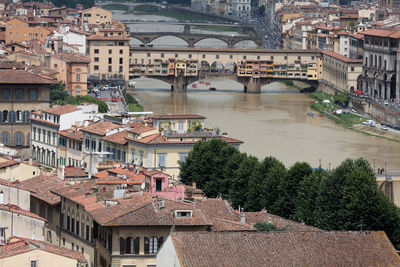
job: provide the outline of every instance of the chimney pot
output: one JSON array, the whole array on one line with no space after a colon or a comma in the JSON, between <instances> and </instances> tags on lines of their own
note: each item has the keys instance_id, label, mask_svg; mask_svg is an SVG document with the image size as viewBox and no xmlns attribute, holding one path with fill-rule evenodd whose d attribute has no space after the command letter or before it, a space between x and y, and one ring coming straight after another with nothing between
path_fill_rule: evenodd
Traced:
<instances>
[{"instance_id":1,"label":"chimney pot","mask_svg":"<svg viewBox=\"0 0 400 267\"><path fill-rule=\"evenodd\" d=\"M246 222L245 213L243 213L245 212L241 213L240 218L240 222L241 224L245 224Z\"/></svg>"},{"instance_id":2,"label":"chimney pot","mask_svg":"<svg viewBox=\"0 0 400 267\"><path fill-rule=\"evenodd\" d=\"M192 185L192 187L196 189L196 182L193 182Z\"/></svg>"}]
</instances>

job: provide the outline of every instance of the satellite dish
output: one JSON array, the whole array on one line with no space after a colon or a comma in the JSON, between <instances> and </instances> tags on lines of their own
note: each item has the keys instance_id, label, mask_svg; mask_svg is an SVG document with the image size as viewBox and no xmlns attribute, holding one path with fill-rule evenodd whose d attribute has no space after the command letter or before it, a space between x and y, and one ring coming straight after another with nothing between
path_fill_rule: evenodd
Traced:
<instances>
[{"instance_id":1,"label":"satellite dish","mask_svg":"<svg viewBox=\"0 0 400 267\"><path fill-rule=\"evenodd\" d=\"M145 183L142 183L141 186L141 190L144 190L145 188Z\"/></svg>"}]
</instances>

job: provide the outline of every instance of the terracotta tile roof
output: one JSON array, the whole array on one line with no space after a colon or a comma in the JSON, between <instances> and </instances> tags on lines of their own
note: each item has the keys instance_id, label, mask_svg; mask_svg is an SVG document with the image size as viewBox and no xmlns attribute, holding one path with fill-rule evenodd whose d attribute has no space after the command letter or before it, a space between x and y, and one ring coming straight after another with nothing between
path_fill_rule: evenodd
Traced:
<instances>
[{"instance_id":1,"label":"terracotta tile roof","mask_svg":"<svg viewBox=\"0 0 400 267\"><path fill-rule=\"evenodd\" d=\"M326 50L323 50L322 53L326 55L334 58L347 63L358 63L362 64L363 60L361 59L356 59L350 58L334 52Z\"/></svg>"},{"instance_id":2,"label":"terracotta tile roof","mask_svg":"<svg viewBox=\"0 0 400 267\"><path fill-rule=\"evenodd\" d=\"M270 223L274 225L279 228L286 228L287 231L322 231L320 229L300 223L290 220L284 218L273 214L267 213L264 209L263 211L255 212L245 212L245 216L246 222L253 225L259 222Z\"/></svg>"},{"instance_id":3,"label":"terracotta tile roof","mask_svg":"<svg viewBox=\"0 0 400 267\"><path fill-rule=\"evenodd\" d=\"M66 187L65 183L55 175L51 176L40 175L26 180L22 181L20 185L20 188L31 192L31 195L48 203L52 205L57 205L60 201L60 197L52 193L51 190L58 189Z\"/></svg>"},{"instance_id":4,"label":"terracotta tile roof","mask_svg":"<svg viewBox=\"0 0 400 267\"><path fill-rule=\"evenodd\" d=\"M60 52L53 55L51 56L53 57L66 62L69 63L90 63L90 58L83 55L74 53L67 52L63 51L65 52Z\"/></svg>"},{"instance_id":5,"label":"terracotta tile roof","mask_svg":"<svg viewBox=\"0 0 400 267\"><path fill-rule=\"evenodd\" d=\"M19 162L18 161L10 160L6 160L8 161L0 162L0 169L19 164Z\"/></svg>"},{"instance_id":6,"label":"terracotta tile roof","mask_svg":"<svg viewBox=\"0 0 400 267\"><path fill-rule=\"evenodd\" d=\"M212 222L207 218L204 215L200 210L196 209L193 204L164 199L164 208L159 209L158 201L152 201L150 196L146 201L140 202L141 205L132 209L130 205L136 204L138 194L134 194L136 195L130 199L123 201L127 203L120 206L121 210L126 204L129 209L129 210L119 216L115 216L115 218L104 223L105 225L112 226L158 226L162 225L166 226L170 226L174 225L179 226L211 226ZM192 217L181 218L175 217L174 210L192 210ZM103 215L107 211L104 208L96 212ZM118 209L118 205L116 206L112 206L111 209Z\"/></svg>"},{"instance_id":7,"label":"terracotta tile roof","mask_svg":"<svg viewBox=\"0 0 400 267\"><path fill-rule=\"evenodd\" d=\"M51 114L56 115L61 115L73 112L80 110L80 109L73 105L67 104L68 105L56 106L53 107L48 109L42 110L42 112Z\"/></svg>"},{"instance_id":8,"label":"terracotta tile roof","mask_svg":"<svg viewBox=\"0 0 400 267\"><path fill-rule=\"evenodd\" d=\"M228 143L236 143L240 144L244 143L243 141L229 137L225 136L221 136L220 139Z\"/></svg>"},{"instance_id":9,"label":"terracotta tile roof","mask_svg":"<svg viewBox=\"0 0 400 267\"><path fill-rule=\"evenodd\" d=\"M194 114L166 114L168 115L164 115L152 116L153 120L163 120L180 119L206 119L206 117L200 115Z\"/></svg>"},{"instance_id":10,"label":"terracotta tile roof","mask_svg":"<svg viewBox=\"0 0 400 267\"><path fill-rule=\"evenodd\" d=\"M47 220L29 211L22 209L16 205L10 204L0 204L0 210L12 212L16 214L17 214L33 218L44 221L48 221Z\"/></svg>"},{"instance_id":11,"label":"terracotta tile roof","mask_svg":"<svg viewBox=\"0 0 400 267\"><path fill-rule=\"evenodd\" d=\"M315 232L308 232L275 232L263 233L241 232L171 232L171 236L176 253L178 257L180 266L191 267L206 266L312 266L400 266L400 258L384 232L327 232L323 231Z\"/></svg>"},{"instance_id":12,"label":"terracotta tile roof","mask_svg":"<svg viewBox=\"0 0 400 267\"><path fill-rule=\"evenodd\" d=\"M139 134L150 131L156 130L157 129L151 126L146 126L144 123L140 122L130 122L132 123L128 123L128 127L129 126L132 128L127 131L129 132Z\"/></svg>"},{"instance_id":13,"label":"terracotta tile roof","mask_svg":"<svg viewBox=\"0 0 400 267\"><path fill-rule=\"evenodd\" d=\"M132 138L128 136L126 138L127 140L132 141L138 143L152 145L159 145L166 144L164 145L189 144L193 144L197 142L198 141L191 141L193 140L187 141L182 141L168 140L163 136L157 133L138 139ZM228 143L235 143L240 144L244 142L233 138L232 138L225 136L220 136L219 139L223 140Z\"/></svg>"},{"instance_id":14,"label":"terracotta tile roof","mask_svg":"<svg viewBox=\"0 0 400 267\"><path fill-rule=\"evenodd\" d=\"M376 29L370 29L359 33L366 35L369 35L383 37L396 38L400 38L400 31L398 30L394 30Z\"/></svg>"},{"instance_id":15,"label":"terracotta tile roof","mask_svg":"<svg viewBox=\"0 0 400 267\"><path fill-rule=\"evenodd\" d=\"M29 117L31 121L35 121L48 124L55 126L59 126L59 124L39 118L38 118L31 116Z\"/></svg>"},{"instance_id":16,"label":"terracotta tile roof","mask_svg":"<svg viewBox=\"0 0 400 267\"><path fill-rule=\"evenodd\" d=\"M130 39L129 37L119 36L109 36L97 35L93 35L88 37L87 36L87 40L92 41L90 40L95 40L102 41L102 40L106 41L110 40L117 41L129 41Z\"/></svg>"},{"instance_id":17,"label":"terracotta tile roof","mask_svg":"<svg viewBox=\"0 0 400 267\"><path fill-rule=\"evenodd\" d=\"M111 122L102 121L100 122L94 123L87 126L81 128L81 131L83 131L100 135L105 136L108 131L119 128L122 128L123 126L116 124L115 124Z\"/></svg>"},{"instance_id":18,"label":"terracotta tile roof","mask_svg":"<svg viewBox=\"0 0 400 267\"><path fill-rule=\"evenodd\" d=\"M256 232L257 230L251 225L247 223L243 224L239 221L235 221L227 220L216 218L211 218L212 226L211 231L216 232L240 231L251 231Z\"/></svg>"},{"instance_id":19,"label":"terracotta tile roof","mask_svg":"<svg viewBox=\"0 0 400 267\"><path fill-rule=\"evenodd\" d=\"M1 69L0 72L0 84L51 84L55 83L55 80L50 77L47 77L42 75L34 74L28 71L22 70L15 70Z\"/></svg>"},{"instance_id":20,"label":"terracotta tile roof","mask_svg":"<svg viewBox=\"0 0 400 267\"><path fill-rule=\"evenodd\" d=\"M123 130L123 131L116 132L116 133L105 136L102 139L105 141L122 145L126 144L128 141L124 138L127 137L127 130Z\"/></svg>"},{"instance_id":21,"label":"terracotta tile roof","mask_svg":"<svg viewBox=\"0 0 400 267\"><path fill-rule=\"evenodd\" d=\"M11 241L9 245L1 246L0 259L5 258L35 250L42 250L47 252L74 259L80 262L86 262L86 261L82 253L62 247L56 246L46 242L17 237L11 237L10 239Z\"/></svg>"},{"instance_id":22,"label":"terracotta tile roof","mask_svg":"<svg viewBox=\"0 0 400 267\"><path fill-rule=\"evenodd\" d=\"M91 34L85 31L79 30L80 29L70 28L69 31L72 32L88 36L92 35Z\"/></svg>"},{"instance_id":23,"label":"terracotta tile roof","mask_svg":"<svg viewBox=\"0 0 400 267\"><path fill-rule=\"evenodd\" d=\"M64 169L64 177L67 178L75 178L88 177L88 173L84 169L72 166L66 166Z\"/></svg>"},{"instance_id":24,"label":"terracotta tile roof","mask_svg":"<svg viewBox=\"0 0 400 267\"><path fill-rule=\"evenodd\" d=\"M67 138L73 139L78 141L82 141L83 139L83 134L79 129L75 129L69 128L71 129L67 129L59 131L58 134Z\"/></svg>"}]
</instances>

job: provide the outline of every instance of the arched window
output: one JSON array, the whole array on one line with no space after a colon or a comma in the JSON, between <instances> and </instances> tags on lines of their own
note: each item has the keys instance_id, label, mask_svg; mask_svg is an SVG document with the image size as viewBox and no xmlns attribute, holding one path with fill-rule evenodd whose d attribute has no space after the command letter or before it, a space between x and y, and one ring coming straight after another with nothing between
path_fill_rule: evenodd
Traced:
<instances>
[{"instance_id":1,"label":"arched window","mask_svg":"<svg viewBox=\"0 0 400 267\"><path fill-rule=\"evenodd\" d=\"M22 112L22 122L24 123L28 123L29 121L29 111L26 111L26 110Z\"/></svg>"},{"instance_id":2,"label":"arched window","mask_svg":"<svg viewBox=\"0 0 400 267\"><path fill-rule=\"evenodd\" d=\"M22 120L22 111L20 110L19 109L16 113L16 120L17 122L21 122Z\"/></svg>"},{"instance_id":3,"label":"arched window","mask_svg":"<svg viewBox=\"0 0 400 267\"><path fill-rule=\"evenodd\" d=\"M3 115L2 118L2 122L8 122L8 111L6 110L4 110L2 114Z\"/></svg>"},{"instance_id":4,"label":"arched window","mask_svg":"<svg viewBox=\"0 0 400 267\"><path fill-rule=\"evenodd\" d=\"M81 237L83 237L84 239L85 235L85 220L83 215L82 214L81 223Z\"/></svg>"},{"instance_id":5,"label":"arched window","mask_svg":"<svg viewBox=\"0 0 400 267\"><path fill-rule=\"evenodd\" d=\"M9 133L7 132L2 132L1 136L1 140L4 145L9 145Z\"/></svg>"},{"instance_id":6,"label":"arched window","mask_svg":"<svg viewBox=\"0 0 400 267\"><path fill-rule=\"evenodd\" d=\"M125 253L128 254L133 254L134 252L134 239L132 237L128 237L127 239L126 237L125 248Z\"/></svg>"},{"instance_id":7,"label":"arched window","mask_svg":"<svg viewBox=\"0 0 400 267\"><path fill-rule=\"evenodd\" d=\"M149 247L149 253L152 254L156 254L158 250L158 241L157 237L152 237L150 238Z\"/></svg>"},{"instance_id":8,"label":"arched window","mask_svg":"<svg viewBox=\"0 0 400 267\"><path fill-rule=\"evenodd\" d=\"M12 111L9 111L8 117L8 121L11 123L15 123L16 121L16 112L14 110L10 110Z\"/></svg>"},{"instance_id":9,"label":"arched window","mask_svg":"<svg viewBox=\"0 0 400 267\"><path fill-rule=\"evenodd\" d=\"M17 132L14 137L15 146L22 146L23 144L23 136L21 132Z\"/></svg>"},{"instance_id":10,"label":"arched window","mask_svg":"<svg viewBox=\"0 0 400 267\"><path fill-rule=\"evenodd\" d=\"M123 255L125 254L125 241L123 237L120 237L120 254Z\"/></svg>"}]
</instances>

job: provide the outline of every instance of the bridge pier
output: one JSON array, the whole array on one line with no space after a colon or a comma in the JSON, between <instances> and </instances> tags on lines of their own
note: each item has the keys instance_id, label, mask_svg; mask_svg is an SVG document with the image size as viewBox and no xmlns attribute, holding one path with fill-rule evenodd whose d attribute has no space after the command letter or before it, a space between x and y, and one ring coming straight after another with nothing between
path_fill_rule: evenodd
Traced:
<instances>
[{"instance_id":1,"label":"bridge pier","mask_svg":"<svg viewBox=\"0 0 400 267\"><path fill-rule=\"evenodd\" d=\"M185 76L181 75L180 75L176 77L175 77L171 86L171 92L182 93L187 92L188 81Z\"/></svg>"},{"instance_id":2,"label":"bridge pier","mask_svg":"<svg viewBox=\"0 0 400 267\"><path fill-rule=\"evenodd\" d=\"M247 81L243 83L244 85L244 91L245 93L254 94L261 93L261 86L260 79L255 78L251 77L250 76Z\"/></svg>"}]
</instances>

